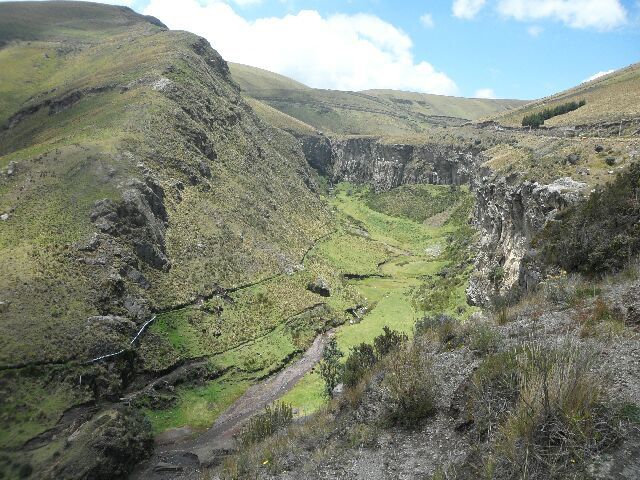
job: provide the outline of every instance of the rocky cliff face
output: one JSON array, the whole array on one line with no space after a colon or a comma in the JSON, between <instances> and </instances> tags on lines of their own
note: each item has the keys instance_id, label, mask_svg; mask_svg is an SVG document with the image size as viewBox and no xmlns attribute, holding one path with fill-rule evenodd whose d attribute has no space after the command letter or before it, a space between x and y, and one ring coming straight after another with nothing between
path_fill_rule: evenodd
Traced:
<instances>
[{"instance_id":1,"label":"rocky cliff face","mask_svg":"<svg viewBox=\"0 0 640 480\"><path fill-rule=\"evenodd\" d=\"M531 240L540 229L562 209L579 200L586 185L566 177L547 185L502 176L481 165L487 159L479 146L462 147L438 143L420 145L384 143L373 137L363 137L337 140L322 136L309 136L301 139L303 150L310 165L334 182L346 181L360 184L369 183L377 190L388 190L404 184L468 184L475 193L477 201L472 221L479 231L478 255L475 262L476 269L467 292L469 303L487 306L495 295L506 296L532 288L542 279L542 273L532 260L535 254L531 247Z\"/></svg>"},{"instance_id":2,"label":"rocky cliff face","mask_svg":"<svg viewBox=\"0 0 640 480\"><path fill-rule=\"evenodd\" d=\"M479 250L475 262L476 269L467 292L469 303L476 305L488 305L493 295L506 296L535 287L542 278L542 274L534 261L535 253L531 247L531 240L559 211L580 199L586 184L574 181L570 178L561 178L550 184L544 185L528 181L510 183L508 178L492 174L486 169L480 169L477 176L472 178L472 187L476 194L477 201L473 220L479 231Z\"/></svg>"},{"instance_id":3,"label":"rocky cliff face","mask_svg":"<svg viewBox=\"0 0 640 480\"><path fill-rule=\"evenodd\" d=\"M433 143L421 145L385 143L374 137L360 137L345 139L331 139L321 136L309 136L301 140L305 154L310 165L335 183L343 181L371 184L376 190L388 190L404 184L426 183L431 184L466 184L470 182L473 170L480 153L480 148L458 147L452 145Z\"/></svg>"}]
</instances>

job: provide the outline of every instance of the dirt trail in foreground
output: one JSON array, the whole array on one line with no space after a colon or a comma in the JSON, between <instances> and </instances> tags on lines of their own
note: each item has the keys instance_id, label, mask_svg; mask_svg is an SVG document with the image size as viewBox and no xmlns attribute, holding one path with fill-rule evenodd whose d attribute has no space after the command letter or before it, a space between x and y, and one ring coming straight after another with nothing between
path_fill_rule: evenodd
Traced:
<instances>
[{"instance_id":1,"label":"dirt trail in foreground","mask_svg":"<svg viewBox=\"0 0 640 480\"><path fill-rule=\"evenodd\" d=\"M175 429L160 436L159 440L161 444L157 446L152 458L140 465L131 476L132 479L179 479L198 478L200 466L215 464L224 454L233 448L233 437L241 428L245 421L288 392L321 359L324 346L334 332L330 332L317 337L311 346L301 358L275 375L249 388L239 399L220 415L212 427L196 437L183 439L191 433L188 428Z\"/></svg>"}]
</instances>

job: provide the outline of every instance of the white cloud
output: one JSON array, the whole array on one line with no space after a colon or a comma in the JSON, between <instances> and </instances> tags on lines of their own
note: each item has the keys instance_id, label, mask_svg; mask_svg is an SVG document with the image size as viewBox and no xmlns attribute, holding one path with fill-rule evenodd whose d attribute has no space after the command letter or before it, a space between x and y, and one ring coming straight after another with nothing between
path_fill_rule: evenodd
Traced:
<instances>
[{"instance_id":1,"label":"white cloud","mask_svg":"<svg viewBox=\"0 0 640 480\"><path fill-rule=\"evenodd\" d=\"M495 99L496 97L494 90L490 88L482 88L477 90L474 94L474 98L491 99Z\"/></svg>"},{"instance_id":2,"label":"white cloud","mask_svg":"<svg viewBox=\"0 0 640 480\"><path fill-rule=\"evenodd\" d=\"M487 0L454 0L452 8L453 15L456 17L466 19L471 19L475 17L480 11L483 7Z\"/></svg>"},{"instance_id":3,"label":"white cloud","mask_svg":"<svg viewBox=\"0 0 640 480\"><path fill-rule=\"evenodd\" d=\"M544 30L542 27L536 25L532 25L527 28L527 33L531 36L535 38L539 37Z\"/></svg>"},{"instance_id":4,"label":"white cloud","mask_svg":"<svg viewBox=\"0 0 640 480\"><path fill-rule=\"evenodd\" d=\"M420 21L423 26L427 28L433 28L435 24L435 23L431 14L427 13L425 13L420 17Z\"/></svg>"},{"instance_id":5,"label":"white cloud","mask_svg":"<svg viewBox=\"0 0 640 480\"><path fill-rule=\"evenodd\" d=\"M445 74L436 70L427 62L414 60L411 39L403 31L375 16L365 14L322 16L316 11L306 10L293 15L246 20L235 12L231 6L219 0L209 0L205 5L196 0L151 0L143 12L159 18L171 28L188 30L207 38L226 60L252 65L289 76L314 87L347 90L359 90L375 88L390 88L451 95L458 92L456 84Z\"/></svg>"},{"instance_id":6,"label":"white cloud","mask_svg":"<svg viewBox=\"0 0 640 480\"><path fill-rule=\"evenodd\" d=\"M232 0L233 2L234 3L242 7L247 6L261 4L263 0Z\"/></svg>"},{"instance_id":7,"label":"white cloud","mask_svg":"<svg viewBox=\"0 0 640 480\"><path fill-rule=\"evenodd\" d=\"M573 28L593 28L599 30L609 30L624 24L627 20L627 12L619 0L500 0L497 9L502 15L522 21L533 21L545 19L560 21Z\"/></svg>"},{"instance_id":8,"label":"white cloud","mask_svg":"<svg viewBox=\"0 0 640 480\"><path fill-rule=\"evenodd\" d=\"M601 77L609 74L615 71L612 68L611 70L603 71L598 72L582 81L581 83L585 83L590 81L595 80Z\"/></svg>"}]
</instances>

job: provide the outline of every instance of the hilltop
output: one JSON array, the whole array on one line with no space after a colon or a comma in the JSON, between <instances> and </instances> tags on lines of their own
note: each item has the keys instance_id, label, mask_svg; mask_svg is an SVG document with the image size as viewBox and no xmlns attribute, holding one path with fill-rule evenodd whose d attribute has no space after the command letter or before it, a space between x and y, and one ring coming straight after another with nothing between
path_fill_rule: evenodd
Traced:
<instances>
[{"instance_id":1,"label":"hilltop","mask_svg":"<svg viewBox=\"0 0 640 480\"><path fill-rule=\"evenodd\" d=\"M555 117L545 122L545 127L583 127L596 127L600 124L602 135L605 129L613 126L609 124L618 123L619 128L612 133L623 133L622 129L635 128L636 132L640 127L638 116L640 109L640 64L636 63L627 67L559 93L527 104L504 113L492 116L494 120L506 126L519 127L524 116L540 111L545 108L551 108L568 102L585 100L586 105L566 114Z\"/></svg>"},{"instance_id":2,"label":"hilltop","mask_svg":"<svg viewBox=\"0 0 640 480\"><path fill-rule=\"evenodd\" d=\"M424 133L434 126L443 125L457 125L519 106L526 102L516 100L502 100L472 99L389 90L374 90L359 92L346 92L334 90L314 89L281 75L254 67L229 63L232 77L247 95L324 132L345 135L400 135Z\"/></svg>"}]
</instances>

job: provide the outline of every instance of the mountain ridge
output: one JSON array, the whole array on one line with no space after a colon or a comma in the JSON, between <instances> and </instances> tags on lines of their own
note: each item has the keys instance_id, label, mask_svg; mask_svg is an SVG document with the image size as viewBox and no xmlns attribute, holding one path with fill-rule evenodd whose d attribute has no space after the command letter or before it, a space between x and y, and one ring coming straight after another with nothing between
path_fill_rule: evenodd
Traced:
<instances>
[{"instance_id":1,"label":"mountain ridge","mask_svg":"<svg viewBox=\"0 0 640 480\"><path fill-rule=\"evenodd\" d=\"M232 76L246 94L320 130L335 134L368 135L419 134L434 126L452 124L458 124L525 103L518 100L498 100L474 99L389 90L366 90L358 92L350 92L312 88L284 76L255 67L230 63Z\"/></svg>"}]
</instances>

